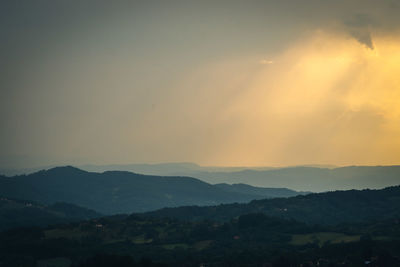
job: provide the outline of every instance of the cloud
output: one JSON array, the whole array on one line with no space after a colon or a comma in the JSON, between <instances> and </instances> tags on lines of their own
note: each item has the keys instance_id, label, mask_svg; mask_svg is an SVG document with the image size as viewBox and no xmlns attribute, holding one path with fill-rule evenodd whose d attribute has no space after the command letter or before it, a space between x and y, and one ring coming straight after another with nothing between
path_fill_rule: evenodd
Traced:
<instances>
[{"instance_id":1,"label":"cloud","mask_svg":"<svg viewBox=\"0 0 400 267\"><path fill-rule=\"evenodd\" d=\"M348 32L354 37L354 38L362 44L371 49L374 49L373 41L372 40L371 33L366 29L353 29Z\"/></svg>"},{"instance_id":2,"label":"cloud","mask_svg":"<svg viewBox=\"0 0 400 267\"><path fill-rule=\"evenodd\" d=\"M371 35L370 29L379 25L376 21L371 15L363 13L359 13L352 16L344 21L344 25L348 28L348 32L358 41L363 44L367 47L371 49L374 49L373 43Z\"/></svg>"}]
</instances>

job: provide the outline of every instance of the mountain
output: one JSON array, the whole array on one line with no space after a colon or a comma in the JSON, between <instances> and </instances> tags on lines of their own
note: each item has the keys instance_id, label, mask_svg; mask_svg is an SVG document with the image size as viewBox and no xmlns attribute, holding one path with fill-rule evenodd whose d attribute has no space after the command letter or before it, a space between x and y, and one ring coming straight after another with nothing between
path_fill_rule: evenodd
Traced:
<instances>
[{"instance_id":1,"label":"mountain","mask_svg":"<svg viewBox=\"0 0 400 267\"><path fill-rule=\"evenodd\" d=\"M2 196L0 199L0 231L7 229L19 227L45 226L53 224L58 224L86 220L100 217L102 215L94 211L71 204L63 203L57 203L47 206L31 201L26 201L7 198Z\"/></svg>"},{"instance_id":2,"label":"mountain","mask_svg":"<svg viewBox=\"0 0 400 267\"><path fill-rule=\"evenodd\" d=\"M400 184L400 166L353 166L341 167L318 165L300 166L276 168L270 167L206 167L191 163L166 163L164 164L141 164L119 165L105 165L103 166L91 165L82 166L82 169L90 171L124 170L151 175L161 175L184 176L194 177L211 184L217 184L222 183L233 184L242 183L258 187L289 188L298 191L303 191L320 192L338 190L363 189L367 188L374 189L379 189Z\"/></svg>"},{"instance_id":3,"label":"mountain","mask_svg":"<svg viewBox=\"0 0 400 267\"><path fill-rule=\"evenodd\" d=\"M273 195L248 192L243 192L228 190L204 182L198 179L187 177L168 177L144 175L123 171L109 171L102 173L87 172L73 167L57 167L52 169L40 171L32 174L9 177L0 177L0 195L21 199L29 199L50 205L56 202L67 202L98 211L104 214L139 212L153 210L165 207L173 207L187 205L214 205L222 203L244 202L267 197L272 197Z\"/></svg>"},{"instance_id":4,"label":"mountain","mask_svg":"<svg viewBox=\"0 0 400 267\"><path fill-rule=\"evenodd\" d=\"M293 167L264 170L256 170L250 169L231 172L206 172L204 171L188 173L181 173L195 177L212 184L221 183L229 183L227 184L242 183L259 187L281 187L290 188L297 191L304 191L321 192L339 190L364 189L368 188L373 189L379 189L400 184L400 166L347 166L349 167L331 168L303 167Z\"/></svg>"},{"instance_id":5,"label":"mountain","mask_svg":"<svg viewBox=\"0 0 400 267\"><path fill-rule=\"evenodd\" d=\"M102 172L112 170L122 170L135 172L144 174L153 175L168 175L170 176L186 174L186 175L198 172L235 172L244 170L249 169L249 167L241 166L232 167L214 166L202 166L195 163L187 162L174 162L172 163L141 164L125 164L103 165L83 165L78 167L84 170L98 172ZM275 167L252 167L252 169L257 170L266 170L275 169Z\"/></svg>"},{"instance_id":6,"label":"mountain","mask_svg":"<svg viewBox=\"0 0 400 267\"><path fill-rule=\"evenodd\" d=\"M303 191L320 192L338 190L363 189L367 188L374 189L379 189L400 184L400 166L356 166L338 167L326 165L311 165L275 168L273 167L216 167L202 166L192 163L162 163L158 164L141 164L97 165L83 165L78 168L92 172L99 172L119 170L157 176L185 176L197 178L205 182L212 184L217 184L221 183L234 184L242 183L258 187L287 188L298 191ZM0 173L12 175L24 173L31 173L34 169L1 169Z\"/></svg>"},{"instance_id":7,"label":"mountain","mask_svg":"<svg viewBox=\"0 0 400 267\"><path fill-rule=\"evenodd\" d=\"M167 208L143 214L147 216L175 218L185 220L206 220L228 221L241 215L249 213L262 213L269 216L295 220L311 224L319 224L332 225L342 223L356 223L374 220L395 219L400 219L400 186L386 188L381 190L360 190L339 191L323 193L316 193L288 198L282 198L255 200L245 204L228 204L209 207L189 207Z\"/></svg>"},{"instance_id":8,"label":"mountain","mask_svg":"<svg viewBox=\"0 0 400 267\"><path fill-rule=\"evenodd\" d=\"M138 164L117 164L99 165L89 164L76 166L80 169L92 172L96 172L115 171L115 170L132 172L150 175L166 176L191 176L187 174L198 172L233 172L248 169L250 167L231 167L209 166L201 166L195 163L187 162L173 162L171 163ZM26 168L0 168L0 174L11 176L31 173L45 169L53 168L58 166L52 165L54 166L46 166ZM274 169L274 167L252 167L252 169L259 170L263 170Z\"/></svg>"}]
</instances>

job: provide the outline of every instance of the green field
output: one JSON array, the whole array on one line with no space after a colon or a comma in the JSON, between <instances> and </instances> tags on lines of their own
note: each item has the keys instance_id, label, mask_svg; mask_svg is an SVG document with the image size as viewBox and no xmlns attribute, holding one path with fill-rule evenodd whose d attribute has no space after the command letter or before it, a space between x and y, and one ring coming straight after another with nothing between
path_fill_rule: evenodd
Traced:
<instances>
[{"instance_id":1,"label":"green field","mask_svg":"<svg viewBox=\"0 0 400 267\"><path fill-rule=\"evenodd\" d=\"M326 243L328 242L333 244L337 243L341 243L354 242L359 241L360 237L360 235L346 235L342 233L326 232L318 232L320 233L304 234L299 234L293 235L290 244L295 245L303 245L311 243L315 243L321 246Z\"/></svg>"},{"instance_id":2,"label":"green field","mask_svg":"<svg viewBox=\"0 0 400 267\"><path fill-rule=\"evenodd\" d=\"M166 244L161 246L165 249L172 250L177 248L188 249L189 247L189 245L184 243L176 243L172 244Z\"/></svg>"},{"instance_id":3,"label":"green field","mask_svg":"<svg viewBox=\"0 0 400 267\"><path fill-rule=\"evenodd\" d=\"M65 238L70 239L77 240L81 240L82 238L83 237L88 235L89 234L83 231L78 228L71 228L69 229L55 229L45 230L44 232L46 240L47 239Z\"/></svg>"}]
</instances>

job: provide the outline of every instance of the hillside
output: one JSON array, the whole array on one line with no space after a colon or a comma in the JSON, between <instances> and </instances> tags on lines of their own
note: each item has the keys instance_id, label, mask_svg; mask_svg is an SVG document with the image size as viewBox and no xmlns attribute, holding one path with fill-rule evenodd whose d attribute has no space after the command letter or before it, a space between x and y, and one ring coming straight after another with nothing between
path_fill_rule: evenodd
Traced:
<instances>
[{"instance_id":1,"label":"hillside","mask_svg":"<svg viewBox=\"0 0 400 267\"><path fill-rule=\"evenodd\" d=\"M57 203L49 206L30 201L25 201L12 199L1 197L0 200L0 231L11 228L22 227L42 226L86 220L100 217L102 215L94 211L71 204L63 203Z\"/></svg>"},{"instance_id":2,"label":"hillside","mask_svg":"<svg viewBox=\"0 0 400 267\"><path fill-rule=\"evenodd\" d=\"M137 266L194 266L356 266L365 266L366 260L373 266L400 266L400 225L398 220L391 220L341 226L311 226L291 220L273 218L257 213L243 215L224 223L210 221L188 222L164 218L163 219L132 216L112 216L78 223L40 228L17 229L0 233L0 265L9 267L26 266L77 266L82 267Z\"/></svg>"},{"instance_id":3,"label":"hillside","mask_svg":"<svg viewBox=\"0 0 400 267\"><path fill-rule=\"evenodd\" d=\"M186 207L170 208L142 214L116 215L62 225L55 225L44 228L32 228L16 229L0 232L0 264L7 266L77 266L81 267L118 266L320 266L365 266L366 261L372 266L400 266L400 186L376 190L356 190L331 192L284 198L257 200L247 204L229 204L206 207Z\"/></svg>"},{"instance_id":4,"label":"hillside","mask_svg":"<svg viewBox=\"0 0 400 267\"><path fill-rule=\"evenodd\" d=\"M222 203L247 202L256 199L265 198L273 196L251 192L234 192L203 182L198 179L187 177L168 177L144 175L122 171L109 171L102 173L87 172L73 167L59 167L31 174L11 177L0 177L0 195L12 198L33 200L41 203L50 204L57 202L66 202L71 203L107 214L141 212L158 209L165 207L174 207L188 205L216 205Z\"/></svg>"},{"instance_id":5,"label":"hillside","mask_svg":"<svg viewBox=\"0 0 400 267\"><path fill-rule=\"evenodd\" d=\"M222 184L216 184L215 186L224 190L224 191L240 193L245 194L250 194L258 196L261 198L272 198L287 197L291 197L299 195L303 195L311 193L312 192L299 192L285 188L272 188L256 187L245 184L239 183L241 184L234 184L230 185L225 183L220 183Z\"/></svg>"},{"instance_id":6,"label":"hillside","mask_svg":"<svg viewBox=\"0 0 400 267\"><path fill-rule=\"evenodd\" d=\"M287 198L281 198L257 200L252 201L246 204L230 204L207 207L189 207L167 208L145 214L150 216L176 218L186 220L201 220L208 219L220 221L227 221L241 215L254 212L260 212L269 216L296 220L312 224L324 224L331 225L341 223L350 223L396 218L400 218L400 185L379 190L360 190L339 191L323 193L317 193Z\"/></svg>"}]
</instances>

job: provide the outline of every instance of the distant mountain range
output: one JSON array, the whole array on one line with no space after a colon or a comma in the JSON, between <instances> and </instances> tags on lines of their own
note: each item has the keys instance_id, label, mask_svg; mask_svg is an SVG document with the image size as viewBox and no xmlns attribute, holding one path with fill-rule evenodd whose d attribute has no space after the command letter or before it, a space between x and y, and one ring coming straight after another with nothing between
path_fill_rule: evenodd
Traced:
<instances>
[{"instance_id":1,"label":"distant mountain range","mask_svg":"<svg viewBox=\"0 0 400 267\"><path fill-rule=\"evenodd\" d=\"M302 167L294 167L266 170L244 170L233 172L202 172L194 173L190 176L198 178L210 183L243 183L260 187L284 187L299 191L325 192L326 191L360 189L379 189L400 184L400 166L348 166L350 167L330 168Z\"/></svg>"},{"instance_id":2,"label":"distant mountain range","mask_svg":"<svg viewBox=\"0 0 400 267\"><path fill-rule=\"evenodd\" d=\"M308 165L288 167L206 167L191 163L167 163L163 164L141 164L119 165L106 165L102 166L94 165L89 165L81 166L83 170L100 172L110 170L122 170L151 175L158 175L185 176L194 177L211 184L225 183L230 184L235 184L242 183L258 187L289 188L293 190L300 191L323 192L337 190L366 189L379 189L400 184L400 166L353 166L339 167L332 165Z\"/></svg>"},{"instance_id":3,"label":"distant mountain range","mask_svg":"<svg viewBox=\"0 0 400 267\"><path fill-rule=\"evenodd\" d=\"M102 215L94 211L71 204L65 203L56 203L52 205L44 205L36 202L12 199L4 197L0 197L0 231L11 228L21 227L44 226L55 224L66 223L86 220L100 217Z\"/></svg>"},{"instance_id":4,"label":"distant mountain range","mask_svg":"<svg viewBox=\"0 0 400 267\"><path fill-rule=\"evenodd\" d=\"M258 187L289 188L298 191L305 191L320 192L336 190L364 189L368 188L373 189L379 189L400 184L400 166L356 166L338 167L331 165L313 165L275 168L273 167L214 167L202 166L192 163L162 163L160 164L137 164L115 165L85 165L79 166L80 169L92 172L99 172L119 170L158 176L185 176L197 178L208 183L215 184L223 183L232 184L238 184L242 183ZM1 169L0 173L8 175L31 173L39 169Z\"/></svg>"},{"instance_id":5,"label":"distant mountain range","mask_svg":"<svg viewBox=\"0 0 400 267\"><path fill-rule=\"evenodd\" d=\"M170 176L175 176L179 173L188 173L200 171L211 172L234 172L249 169L249 167L231 167L209 166L201 166L197 164L189 162L174 162L172 163L141 164L117 164L99 165L89 164L76 166L77 168L91 172L102 172L119 170L151 175ZM56 165L45 166L28 168L4 168L0 169L0 174L8 176L33 173L45 169L50 169L56 167ZM261 170L275 169L274 167L253 167L250 169Z\"/></svg>"},{"instance_id":6,"label":"distant mountain range","mask_svg":"<svg viewBox=\"0 0 400 267\"><path fill-rule=\"evenodd\" d=\"M164 218L175 218L183 220L207 220L228 221L239 216L250 213L263 213L269 216L295 220L311 224L318 224L333 225L341 223L356 223L368 221L374 221L397 218L396 219L400 218L400 186L386 188L381 190L357 190L339 191L323 193L316 193L288 198L281 198L257 200L244 204L228 204L210 207L190 207L166 208L144 214L146 215Z\"/></svg>"},{"instance_id":7,"label":"distant mountain range","mask_svg":"<svg viewBox=\"0 0 400 267\"><path fill-rule=\"evenodd\" d=\"M102 173L88 172L72 167L57 167L26 175L22 175L11 177L0 176L0 195L7 197L19 199L28 199L49 205L59 202L66 202L92 209L105 214L141 212L159 209L165 207L174 207L188 205L215 205L223 203L246 202L256 199L279 197L288 197L300 194L304 194L307 192L297 192L283 188L259 188L243 185L212 185L195 178L185 177L176 177L143 175L124 171L109 171Z\"/></svg>"}]
</instances>

